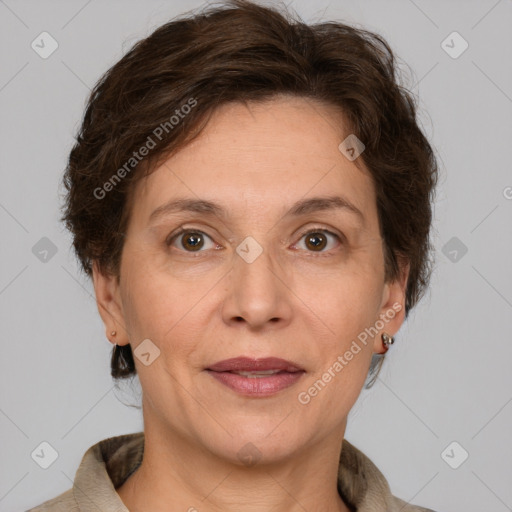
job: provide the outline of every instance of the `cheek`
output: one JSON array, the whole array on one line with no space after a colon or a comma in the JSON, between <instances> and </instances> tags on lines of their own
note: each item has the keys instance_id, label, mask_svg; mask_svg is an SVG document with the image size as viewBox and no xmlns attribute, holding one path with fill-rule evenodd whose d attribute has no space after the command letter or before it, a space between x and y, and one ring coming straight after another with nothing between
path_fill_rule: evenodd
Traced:
<instances>
[{"instance_id":1,"label":"cheek","mask_svg":"<svg viewBox=\"0 0 512 512\"><path fill-rule=\"evenodd\" d=\"M359 331L374 323L379 313L383 290L383 277L371 269L349 269L345 268L329 272L301 274L295 281L296 287L296 293L310 310L309 315L317 316L317 323L320 319L333 335L341 342L351 336L357 335Z\"/></svg>"},{"instance_id":2,"label":"cheek","mask_svg":"<svg viewBox=\"0 0 512 512\"><path fill-rule=\"evenodd\" d=\"M197 339L204 330L204 323L208 313L202 310L206 291L213 288L208 279L201 283L190 284L157 269L146 268L145 272L140 271L143 267L137 265L135 260L131 269L126 269L128 278L123 289L123 307L132 349L136 350L139 343L148 338L160 349L161 362L173 373L182 371L189 362L195 349ZM143 374L146 369L143 365L138 365Z\"/></svg>"}]
</instances>

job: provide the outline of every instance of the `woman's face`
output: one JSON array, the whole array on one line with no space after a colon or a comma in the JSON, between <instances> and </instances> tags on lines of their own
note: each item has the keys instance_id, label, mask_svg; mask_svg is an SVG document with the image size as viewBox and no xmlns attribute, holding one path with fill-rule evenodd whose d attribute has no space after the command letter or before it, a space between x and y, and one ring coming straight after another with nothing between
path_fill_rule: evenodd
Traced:
<instances>
[{"instance_id":1,"label":"woman's face","mask_svg":"<svg viewBox=\"0 0 512 512\"><path fill-rule=\"evenodd\" d=\"M370 176L342 154L338 146L349 135L332 109L319 103L301 98L280 97L260 104L230 104L219 108L200 137L169 160L137 186L122 256L120 283L95 271L94 280L100 311L108 330L117 329L117 344L131 344L143 392L145 425L190 442L226 459L238 461L246 451L257 450L258 458L275 460L311 447L329 438L343 436L346 419L365 381L373 352L382 352L381 332L396 333L403 319L404 282L385 283L383 246L379 231L375 192ZM215 363L234 358L280 358L293 363L299 372L260 377L208 371ZM160 208L179 199L197 208ZM218 212L206 207L197 201L215 203Z\"/></svg>"}]
</instances>

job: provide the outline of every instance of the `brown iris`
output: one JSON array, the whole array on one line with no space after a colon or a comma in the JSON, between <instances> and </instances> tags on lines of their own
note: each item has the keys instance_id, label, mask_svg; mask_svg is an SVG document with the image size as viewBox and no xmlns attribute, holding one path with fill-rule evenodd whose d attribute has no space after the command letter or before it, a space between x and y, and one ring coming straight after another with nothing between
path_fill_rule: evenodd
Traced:
<instances>
[{"instance_id":1,"label":"brown iris","mask_svg":"<svg viewBox=\"0 0 512 512\"><path fill-rule=\"evenodd\" d=\"M320 250L325 247L327 242L325 234L318 232L312 232L307 234L305 242L308 247L314 250ZM311 246L309 245L311 242Z\"/></svg>"},{"instance_id":2,"label":"brown iris","mask_svg":"<svg viewBox=\"0 0 512 512\"><path fill-rule=\"evenodd\" d=\"M201 234L196 232L188 232L183 235L181 239L183 247L191 250L196 251L204 246L204 240Z\"/></svg>"}]
</instances>

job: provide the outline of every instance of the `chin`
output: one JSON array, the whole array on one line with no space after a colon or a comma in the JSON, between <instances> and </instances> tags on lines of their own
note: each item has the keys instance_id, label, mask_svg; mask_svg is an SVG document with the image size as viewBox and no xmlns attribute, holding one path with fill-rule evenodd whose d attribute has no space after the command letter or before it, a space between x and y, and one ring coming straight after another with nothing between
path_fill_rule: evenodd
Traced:
<instances>
[{"instance_id":1,"label":"chin","mask_svg":"<svg viewBox=\"0 0 512 512\"><path fill-rule=\"evenodd\" d=\"M211 430L208 439L203 439L203 443L207 449L218 456L236 464L250 466L265 463L271 463L284 460L293 455L303 446L306 437L304 433L284 428L284 425L279 423L287 416L283 415L277 422L275 417L253 419L246 417L239 421L229 421L229 434L219 427L215 430L216 434L212 439Z\"/></svg>"}]
</instances>

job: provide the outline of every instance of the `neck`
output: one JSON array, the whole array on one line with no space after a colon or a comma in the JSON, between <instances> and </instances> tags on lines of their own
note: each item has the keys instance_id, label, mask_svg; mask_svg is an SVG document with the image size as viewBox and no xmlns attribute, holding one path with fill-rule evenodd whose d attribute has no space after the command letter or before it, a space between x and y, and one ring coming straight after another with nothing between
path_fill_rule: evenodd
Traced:
<instances>
[{"instance_id":1,"label":"neck","mask_svg":"<svg viewBox=\"0 0 512 512\"><path fill-rule=\"evenodd\" d=\"M344 432L335 431L330 439L323 439L321 445L316 444L291 455L284 460L245 466L218 457L179 434L166 430L164 434L148 425L145 429L144 457L140 467L116 490L130 512L140 512L150 510L154 512L167 512L171 510L193 512L259 512L266 509L275 512L314 512L318 511L347 512L353 510L342 499L337 490L338 461Z\"/></svg>"}]
</instances>

